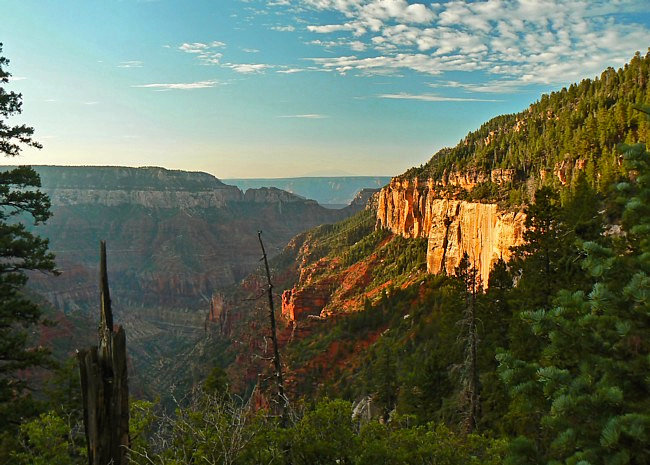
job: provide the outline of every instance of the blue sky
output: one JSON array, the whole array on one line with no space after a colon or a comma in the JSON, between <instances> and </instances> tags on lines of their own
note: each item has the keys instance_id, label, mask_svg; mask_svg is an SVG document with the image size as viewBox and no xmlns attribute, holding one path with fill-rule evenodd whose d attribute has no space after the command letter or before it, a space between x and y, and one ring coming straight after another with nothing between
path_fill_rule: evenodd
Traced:
<instances>
[{"instance_id":1,"label":"blue sky","mask_svg":"<svg viewBox=\"0 0 650 465\"><path fill-rule=\"evenodd\" d=\"M547 92L600 73L606 66L621 67L638 50L644 54L650 44L650 7L647 0L631 1L490 0L486 1L422 3L400 0L221 0L217 1L133 0L0 0L3 13L0 36L13 78L8 88L24 93L24 112L17 120L34 126L43 150L25 150L19 160L4 160L8 163L155 166L209 172L219 177L282 177L308 175L395 175L427 161L440 147L454 145L466 134L494 115L519 111Z\"/></svg>"}]
</instances>

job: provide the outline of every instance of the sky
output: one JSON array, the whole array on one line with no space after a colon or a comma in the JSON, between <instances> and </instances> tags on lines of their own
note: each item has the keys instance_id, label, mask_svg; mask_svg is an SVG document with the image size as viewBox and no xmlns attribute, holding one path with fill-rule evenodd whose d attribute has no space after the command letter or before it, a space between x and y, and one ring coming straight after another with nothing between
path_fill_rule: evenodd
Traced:
<instances>
[{"instance_id":1,"label":"sky","mask_svg":"<svg viewBox=\"0 0 650 465\"><path fill-rule=\"evenodd\" d=\"M585 78L597 77L607 67L621 68L638 50L644 55L650 45L650 0L569 1L553 0L510 0L417 2L393 0L1 0L0 40L12 77L7 89L23 93L23 113L9 122L33 125L43 150L25 149L20 157L0 163L84 165L154 166L212 173L219 178L280 177L319 175L395 175L426 162L439 148L453 145L493 116L521 111L544 94Z\"/></svg>"}]
</instances>

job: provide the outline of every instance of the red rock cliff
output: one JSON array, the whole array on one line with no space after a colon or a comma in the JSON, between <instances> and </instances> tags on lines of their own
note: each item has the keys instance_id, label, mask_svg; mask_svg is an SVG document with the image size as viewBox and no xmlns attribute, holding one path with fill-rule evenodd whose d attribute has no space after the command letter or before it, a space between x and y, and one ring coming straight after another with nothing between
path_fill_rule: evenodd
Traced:
<instances>
[{"instance_id":1,"label":"red rock cliff","mask_svg":"<svg viewBox=\"0 0 650 465\"><path fill-rule=\"evenodd\" d=\"M501 257L506 261L511 257L510 247L522 244L523 238L525 215L521 212L514 213L499 210L497 204L485 204L441 198L436 194L435 185L430 181L423 185L416 180L403 180L394 178L389 185L380 191L377 212L377 225L408 238L428 238L427 268L430 273L439 273L444 269L451 275L466 251L479 270L483 283L487 284L489 273L495 261Z\"/></svg>"}]
</instances>

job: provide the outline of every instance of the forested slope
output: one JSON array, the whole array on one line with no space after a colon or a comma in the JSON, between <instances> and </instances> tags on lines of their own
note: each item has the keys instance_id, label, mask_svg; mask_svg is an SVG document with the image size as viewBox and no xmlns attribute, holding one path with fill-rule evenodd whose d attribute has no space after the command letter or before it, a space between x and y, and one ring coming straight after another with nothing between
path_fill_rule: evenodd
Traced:
<instances>
[{"instance_id":1,"label":"forested slope","mask_svg":"<svg viewBox=\"0 0 650 465\"><path fill-rule=\"evenodd\" d=\"M620 163L620 154L615 148L619 142L631 143L648 140L650 125L634 108L650 100L650 52L644 55L637 53L628 64L617 70L608 67L597 79L587 79L542 97L527 109L519 113L499 116L483 124L478 130L471 132L454 147L441 149L424 165L409 170L400 177L440 180L447 180L455 173L470 173L474 171L485 173L499 169L514 170L515 185L531 177L542 178L552 174L564 183L571 181L574 171L584 170L591 184L605 188L613 182L615 169Z\"/></svg>"}]
</instances>

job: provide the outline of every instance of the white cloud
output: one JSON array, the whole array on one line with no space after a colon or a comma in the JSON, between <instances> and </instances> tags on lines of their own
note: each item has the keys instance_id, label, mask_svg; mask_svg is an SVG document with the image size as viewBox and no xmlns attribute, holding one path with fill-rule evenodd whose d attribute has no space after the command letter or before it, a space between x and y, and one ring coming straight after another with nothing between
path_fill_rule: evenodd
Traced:
<instances>
[{"instance_id":1,"label":"white cloud","mask_svg":"<svg viewBox=\"0 0 650 465\"><path fill-rule=\"evenodd\" d=\"M126 61L120 62L117 66L117 67L122 68L139 68L143 67L143 62L141 61L136 60L132 60L130 61Z\"/></svg>"},{"instance_id":2,"label":"white cloud","mask_svg":"<svg viewBox=\"0 0 650 465\"><path fill-rule=\"evenodd\" d=\"M346 56L330 58L308 58L313 62L327 69L332 69L340 73L344 74L350 71L358 71L368 74L377 74L396 73L401 69L410 69L424 74L435 75L440 74L445 71L470 71L478 69L476 63L470 61L466 61L460 56L449 56L435 57L425 54L405 54L399 53L395 55L386 55L363 58L355 56Z\"/></svg>"},{"instance_id":3,"label":"white cloud","mask_svg":"<svg viewBox=\"0 0 650 465\"><path fill-rule=\"evenodd\" d=\"M316 45L321 46L327 49L337 47L341 47L348 48L356 52L360 52L365 51L367 47L365 43L361 41L357 40L347 41L349 40L341 40L323 41L318 39L307 42L312 45Z\"/></svg>"},{"instance_id":4,"label":"white cloud","mask_svg":"<svg viewBox=\"0 0 650 465\"><path fill-rule=\"evenodd\" d=\"M292 3L292 8L331 12L326 24L309 24L306 31L327 37L310 42L329 48L342 44L355 44L352 50L365 53L358 57L343 56L313 59L319 67L344 73L399 73L405 69L430 74L452 71L480 71L495 77L482 87L465 86L464 90L479 92L497 92L524 85L565 83L595 75L608 66L618 66L629 60L634 52L647 46L650 28L634 21L633 13L644 10L636 0L480 0L471 2L456 0L433 3L410 3L405 0L304 0ZM314 18L306 13L304 18ZM340 21L332 21L338 15Z\"/></svg>"},{"instance_id":5,"label":"white cloud","mask_svg":"<svg viewBox=\"0 0 650 465\"><path fill-rule=\"evenodd\" d=\"M349 24L334 24L330 25L311 25L307 26L307 30L311 32L319 33L324 34L341 31L350 30L354 30L353 26Z\"/></svg>"},{"instance_id":6,"label":"white cloud","mask_svg":"<svg viewBox=\"0 0 650 465\"><path fill-rule=\"evenodd\" d=\"M393 20L405 23L428 23L432 21L435 16L433 11L423 4L419 3L410 4L405 0L375 0L364 4L360 9L360 15L362 20L370 22L378 19L382 21Z\"/></svg>"},{"instance_id":7,"label":"white cloud","mask_svg":"<svg viewBox=\"0 0 650 465\"><path fill-rule=\"evenodd\" d=\"M192 43L184 43L179 46L178 49L187 53L197 53L197 54L205 52L207 50L217 48L221 48L225 47L226 43L219 41L213 41L209 43L194 42Z\"/></svg>"},{"instance_id":8,"label":"white cloud","mask_svg":"<svg viewBox=\"0 0 650 465\"><path fill-rule=\"evenodd\" d=\"M448 97L431 94L412 94L401 92L403 93L391 94L382 94L378 95L379 98L390 99L396 99L415 100L431 102L499 102L503 100L471 98L453 97Z\"/></svg>"},{"instance_id":9,"label":"white cloud","mask_svg":"<svg viewBox=\"0 0 650 465\"><path fill-rule=\"evenodd\" d=\"M291 32L295 31L296 27L291 25L288 25L284 26L275 26L271 27L271 29L276 31L283 32Z\"/></svg>"},{"instance_id":10,"label":"white cloud","mask_svg":"<svg viewBox=\"0 0 650 465\"><path fill-rule=\"evenodd\" d=\"M219 64L223 54L217 50L222 49L227 45L223 42L219 41L214 41L207 43L197 42L187 43L183 43L177 49L187 53L195 55L202 65L215 65Z\"/></svg>"},{"instance_id":11,"label":"white cloud","mask_svg":"<svg viewBox=\"0 0 650 465\"><path fill-rule=\"evenodd\" d=\"M327 115L317 114L298 114L296 115L287 115L277 116L280 118L292 118L311 119L321 119L328 118L328 116Z\"/></svg>"},{"instance_id":12,"label":"white cloud","mask_svg":"<svg viewBox=\"0 0 650 465\"><path fill-rule=\"evenodd\" d=\"M293 74L306 71L309 69L303 68L286 68L288 69L283 69L277 70L277 73L286 74Z\"/></svg>"},{"instance_id":13,"label":"white cloud","mask_svg":"<svg viewBox=\"0 0 650 465\"><path fill-rule=\"evenodd\" d=\"M247 48L242 48L242 51L246 53L259 53L260 51L259 49Z\"/></svg>"},{"instance_id":14,"label":"white cloud","mask_svg":"<svg viewBox=\"0 0 650 465\"><path fill-rule=\"evenodd\" d=\"M455 88L464 90L468 92L479 93L512 93L521 90L522 85L522 81L494 80L483 83L464 83L456 81L444 81L427 84L433 88Z\"/></svg>"},{"instance_id":15,"label":"white cloud","mask_svg":"<svg viewBox=\"0 0 650 465\"><path fill-rule=\"evenodd\" d=\"M187 83L157 83L137 85L133 85L132 87L141 88L149 88L159 90L190 90L207 88L211 88L217 86L219 82L215 80L208 80L204 81L200 81Z\"/></svg>"},{"instance_id":16,"label":"white cloud","mask_svg":"<svg viewBox=\"0 0 650 465\"><path fill-rule=\"evenodd\" d=\"M222 66L229 68L238 73L245 74L249 74L262 73L266 70L275 66L267 64L245 64L227 63Z\"/></svg>"}]
</instances>

